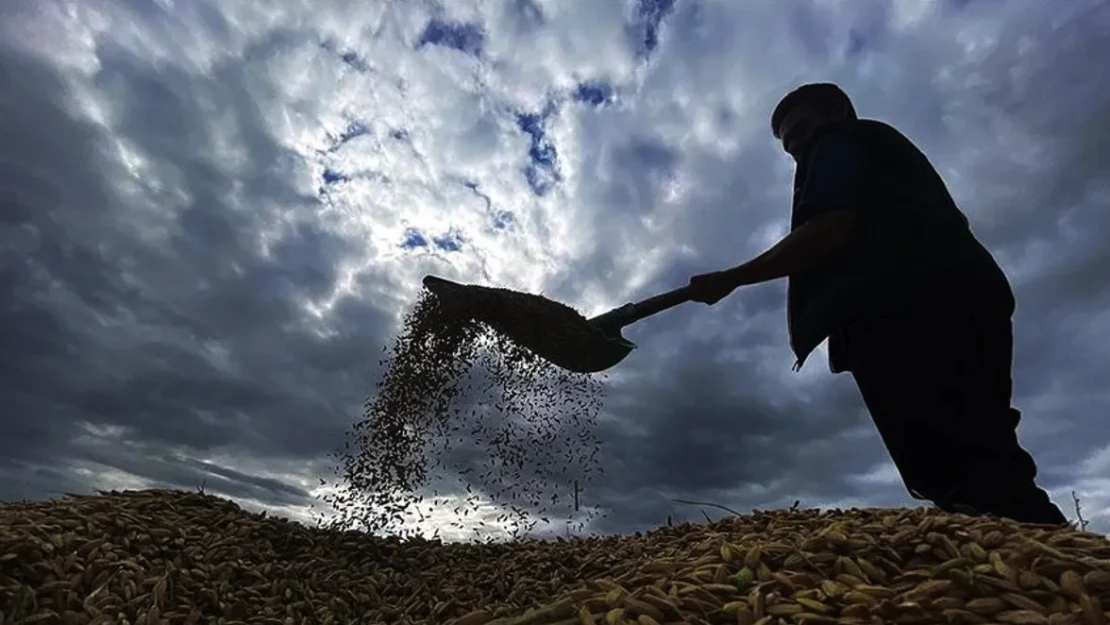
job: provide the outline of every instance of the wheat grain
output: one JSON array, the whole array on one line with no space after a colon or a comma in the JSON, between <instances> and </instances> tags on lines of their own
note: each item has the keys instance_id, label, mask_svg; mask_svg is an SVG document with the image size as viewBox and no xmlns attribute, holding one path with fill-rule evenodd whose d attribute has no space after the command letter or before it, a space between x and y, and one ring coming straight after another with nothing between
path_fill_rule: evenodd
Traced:
<instances>
[{"instance_id":1,"label":"wheat grain","mask_svg":"<svg viewBox=\"0 0 1110 625\"><path fill-rule=\"evenodd\" d=\"M1007 520L946 515L934 510L917 509L896 511L856 510L828 515L815 512L765 513L723 520L679 542L686 559L685 567L671 559L630 562L607 575L608 580L623 576L629 580L607 599L616 605L612 622L634 622L629 598L641 591L640 603L649 603L658 611L667 605L671 610L649 616L661 623L802 623L852 625L937 623L968 624L1002 623L1016 625L1099 625L1106 623L1110 606L1110 563L1105 562L1110 543L1103 537L1065 529L1022 526ZM492 621L488 625L519 625L518 617L508 615ZM604 590L612 581L585 581L583 588ZM851 556L827 552L852 545ZM1030 589L1021 589L1014 580L1026 579ZM660 529L657 535L675 537L673 530ZM720 569L729 583L719 584L721 573L707 574ZM557 623L531 620L529 625L550 625Z\"/></svg>"}]
</instances>

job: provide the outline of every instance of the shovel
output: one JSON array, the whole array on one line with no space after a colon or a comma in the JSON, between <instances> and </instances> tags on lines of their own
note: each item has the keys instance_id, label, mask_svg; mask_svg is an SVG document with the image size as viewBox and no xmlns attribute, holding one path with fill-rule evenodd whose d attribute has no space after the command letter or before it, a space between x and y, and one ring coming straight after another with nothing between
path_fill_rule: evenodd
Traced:
<instances>
[{"instance_id":1,"label":"shovel","mask_svg":"<svg viewBox=\"0 0 1110 625\"><path fill-rule=\"evenodd\" d=\"M558 333L541 331L511 338L540 357L566 370L577 373L594 373L606 370L620 363L637 347L622 336L621 331L626 326L691 300L691 292L688 285L680 288L633 303L629 303L590 319L581 319L579 327L564 328ZM465 300L467 289L485 289L479 286L459 284L436 276L428 275L423 278L423 285L444 302ZM544 315L534 310L521 310L521 315L535 317L526 321L543 328ZM563 344L566 336L574 336L576 342L571 347ZM536 297L540 301L550 305L555 303Z\"/></svg>"}]
</instances>

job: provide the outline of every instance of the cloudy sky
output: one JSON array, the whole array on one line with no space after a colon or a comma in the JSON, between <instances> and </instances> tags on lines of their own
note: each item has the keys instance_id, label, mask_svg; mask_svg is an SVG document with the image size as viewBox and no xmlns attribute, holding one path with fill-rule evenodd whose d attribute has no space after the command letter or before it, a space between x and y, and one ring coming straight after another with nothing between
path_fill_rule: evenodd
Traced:
<instances>
[{"instance_id":1,"label":"cloudy sky","mask_svg":"<svg viewBox=\"0 0 1110 625\"><path fill-rule=\"evenodd\" d=\"M1110 6L1098 1L568 0L326 1L10 0L0 8L0 499L43 498L96 489L205 486L244 505L304 519L343 437L375 380L380 352L427 274L548 294L591 314L686 283L690 274L732 266L762 251L787 229L792 163L769 136L768 115L781 94L804 80L833 80L845 86L862 115L892 122L934 159L979 235L1007 270L1017 291L1015 403L1025 413L1019 434L1040 463L1042 483L1072 518L1071 490L1078 493L1095 530L1110 531L1110 311L1110 159L1110 82L1101 79L1110 50ZM633 326L626 334L642 347L608 377L609 403L601 425L605 474L582 498L609 513L593 531L634 531L701 514L673 499L711 501L739 509L803 506L911 505L848 375L829 375L823 353L795 375L785 333L783 282L745 289L712 309L693 303Z\"/></svg>"}]
</instances>

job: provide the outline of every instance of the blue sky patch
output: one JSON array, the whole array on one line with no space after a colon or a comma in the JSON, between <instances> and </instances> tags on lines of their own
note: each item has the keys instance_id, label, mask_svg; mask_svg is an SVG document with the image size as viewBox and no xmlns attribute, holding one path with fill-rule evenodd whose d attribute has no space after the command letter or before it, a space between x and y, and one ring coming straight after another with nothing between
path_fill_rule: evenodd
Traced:
<instances>
[{"instance_id":1,"label":"blue sky patch","mask_svg":"<svg viewBox=\"0 0 1110 625\"><path fill-rule=\"evenodd\" d=\"M407 249L413 249L428 246L428 240L420 231L412 228L406 230L401 246L401 247Z\"/></svg>"},{"instance_id":2,"label":"blue sky patch","mask_svg":"<svg viewBox=\"0 0 1110 625\"><path fill-rule=\"evenodd\" d=\"M512 226L515 222L515 218L512 212L508 211L500 210L494 212L492 217L494 228L500 230L506 229Z\"/></svg>"},{"instance_id":3,"label":"blue sky patch","mask_svg":"<svg viewBox=\"0 0 1110 625\"><path fill-rule=\"evenodd\" d=\"M415 228L408 228L405 232L403 239L400 245L403 249L411 250L421 248L427 248L431 246L443 251L452 252L456 252L461 250L464 240L460 233L453 231L437 236L429 237L419 230Z\"/></svg>"},{"instance_id":4,"label":"blue sky patch","mask_svg":"<svg viewBox=\"0 0 1110 625\"><path fill-rule=\"evenodd\" d=\"M522 113L517 115L517 125L524 132L530 136L531 140L529 150L530 163L524 168L524 175L533 192L538 196L543 196L556 184L561 180L558 170L556 147L546 137L544 122L554 111L554 104L550 102L542 113Z\"/></svg>"},{"instance_id":5,"label":"blue sky patch","mask_svg":"<svg viewBox=\"0 0 1110 625\"><path fill-rule=\"evenodd\" d=\"M614 89L608 83L589 81L578 85L574 93L574 100L596 106L603 105L610 102L614 99Z\"/></svg>"},{"instance_id":6,"label":"blue sky patch","mask_svg":"<svg viewBox=\"0 0 1110 625\"><path fill-rule=\"evenodd\" d=\"M325 151L329 153L335 152L345 144L356 138L371 134L370 128L358 120L351 120L347 125L339 134L328 133L328 146Z\"/></svg>"},{"instance_id":7,"label":"blue sky patch","mask_svg":"<svg viewBox=\"0 0 1110 625\"><path fill-rule=\"evenodd\" d=\"M365 125L360 122L355 121L349 123L339 137L339 142L342 144L360 136L368 135L370 131Z\"/></svg>"},{"instance_id":8,"label":"blue sky patch","mask_svg":"<svg viewBox=\"0 0 1110 625\"><path fill-rule=\"evenodd\" d=\"M632 31L637 37L636 46L637 56L642 58L650 56L658 46L660 29L663 22L674 10L675 0L637 0L636 17L632 25Z\"/></svg>"},{"instance_id":9,"label":"blue sky patch","mask_svg":"<svg viewBox=\"0 0 1110 625\"><path fill-rule=\"evenodd\" d=\"M369 72L371 69L365 58L356 51L348 49L340 49L334 40L327 40L320 42L320 47L332 53L336 54L343 63L355 70L361 73Z\"/></svg>"},{"instance_id":10,"label":"blue sky patch","mask_svg":"<svg viewBox=\"0 0 1110 625\"><path fill-rule=\"evenodd\" d=\"M369 67L366 61L357 53L353 51L349 51L342 53L341 58L345 64L361 72L369 71Z\"/></svg>"},{"instance_id":11,"label":"blue sky patch","mask_svg":"<svg viewBox=\"0 0 1110 625\"><path fill-rule=\"evenodd\" d=\"M462 246L462 237L457 233L453 232L433 238L433 242L438 249L445 251L452 252L456 252L460 250Z\"/></svg>"},{"instance_id":12,"label":"blue sky patch","mask_svg":"<svg viewBox=\"0 0 1110 625\"><path fill-rule=\"evenodd\" d=\"M417 41L417 49L421 48L426 45L436 45L454 49L476 57L481 56L484 40L484 34L479 26L471 24L433 19L426 26Z\"/></svg>"}]
</instances>

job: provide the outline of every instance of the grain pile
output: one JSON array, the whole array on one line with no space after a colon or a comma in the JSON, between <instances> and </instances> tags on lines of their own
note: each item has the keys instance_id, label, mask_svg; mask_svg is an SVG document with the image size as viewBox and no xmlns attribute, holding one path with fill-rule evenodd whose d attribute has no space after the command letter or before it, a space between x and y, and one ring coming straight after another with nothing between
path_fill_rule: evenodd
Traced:
<instances>
[{"instance_id":1,"label":"grain pile","mask_svg":"<svg viewBox=\"0 0 1110 625\"><path fill-rule=\"evenodd\" d=\"M338 513L327 521L329 528L404 534L415 531L412 521L433 510L454 509L457 527L481 506L491 504L503 511L496 521L513 535L522 535L553 514L586 524L595 514L577 509L576 494L601 473L595 419L601 405L603 385L590 376L562 370L523 347L541 338L553 345L569 341L565 327L580 325L581 317L572 309L538 296L491 288L470 288L447 304L427 289L404 321L403 331L389 346L377 392L354 427L343 450L338 453L337 485L323 499ZM467 492L466 500L450 499L440 492Z\"/></svg>"},{"instance_id":2,"label":"grain pile","mask_svg":"<svg viewBox=\"0 0 1110 625\"><path fill-rule=\"evenodd\" d=\"M1039 529L1000 520L949 515L930 509L759 512L703 525L686 524L633 536L485 544L387 538L315 528L245 512L229 501L197 493L141 491L0 506L0 622L79 625L116 623L134 625L199 623L449 625L821 624L866 625L886 623L1105 625L1110 607L1110 543L1103 537L1065 529Z\"/></svg>"}]
</instances>

